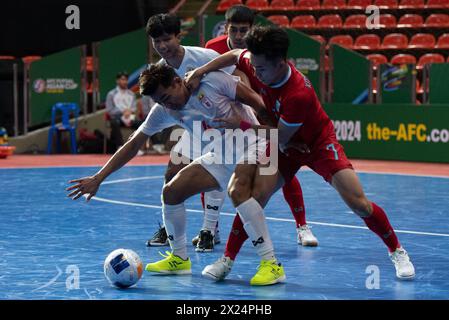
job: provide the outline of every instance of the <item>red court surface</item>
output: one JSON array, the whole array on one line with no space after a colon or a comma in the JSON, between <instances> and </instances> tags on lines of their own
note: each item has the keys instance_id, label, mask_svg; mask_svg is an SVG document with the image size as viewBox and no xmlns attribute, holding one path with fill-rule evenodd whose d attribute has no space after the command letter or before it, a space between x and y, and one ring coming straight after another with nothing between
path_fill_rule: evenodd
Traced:
<instances>
[{"instance_id":1,"label":"red court surface","mask_svg":"<svg viewBox=\"0 0 449 320\"><path fill-rule=\"evenodd\" d=\"M96 154L88 155L68 155L14 155L5 159L0 159L0 168L29 168L52 167L102 166L112 155L100 155ZM351 159L356 170L363 172L377 172L432 176L440 176L449 177L449 164L435 163L420 163L414 162L392 161L362 160ZM127 165L165 165L168 161L168 155L163 155L155 156L153 155L149 156L136 157Z\"/></svg>"}]
</instances>

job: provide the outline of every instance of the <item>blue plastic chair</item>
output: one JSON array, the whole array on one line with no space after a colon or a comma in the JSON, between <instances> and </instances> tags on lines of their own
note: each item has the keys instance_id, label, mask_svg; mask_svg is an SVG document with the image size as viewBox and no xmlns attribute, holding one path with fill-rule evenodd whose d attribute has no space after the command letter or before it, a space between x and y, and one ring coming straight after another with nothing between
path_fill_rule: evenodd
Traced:
<instances>
[{"instance_id":1,"label":"blue plastic chair","mask_svg":"<svg viewBox=\"0 0 449 320\"><path fill-rule=\"evenodd\" d=\"M57 152L60 153L61 151L60 138L60 133L66 131L70 131L71 147L71 154L77 154L76 134L77 122L79 114L79 106L75 103L56 103L52 108L51 121L51 125L48 136L48 140L47 153L51 154L52 150L54 133L56 133L57 143ZM62 124L56 125L56 114L59 110L62 114ZM70 115L73 113L75 122L73 127L70 123Z\"/></svg>"}]
</instances>

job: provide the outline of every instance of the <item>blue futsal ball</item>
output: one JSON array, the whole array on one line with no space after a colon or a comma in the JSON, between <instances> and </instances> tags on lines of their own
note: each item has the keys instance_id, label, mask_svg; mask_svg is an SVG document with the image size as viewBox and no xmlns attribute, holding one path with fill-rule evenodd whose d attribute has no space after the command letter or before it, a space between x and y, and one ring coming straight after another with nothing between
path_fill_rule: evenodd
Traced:
<instances>
[{"instance_id":1,"label":"blue futsal ball","mask_svg":"<svg viewBox=\"0 0 449 320\"><path fill-rule=\"evenodd\" d=\"M110 253L105 260L104 265L104 272L105 276L110 283L114 286L121 288L126 288L132 286L138 282L142 275L143 271L143 265L141 260L137 253L131 250L127 249L117 249Z\"/></svg>"}]
</instances>

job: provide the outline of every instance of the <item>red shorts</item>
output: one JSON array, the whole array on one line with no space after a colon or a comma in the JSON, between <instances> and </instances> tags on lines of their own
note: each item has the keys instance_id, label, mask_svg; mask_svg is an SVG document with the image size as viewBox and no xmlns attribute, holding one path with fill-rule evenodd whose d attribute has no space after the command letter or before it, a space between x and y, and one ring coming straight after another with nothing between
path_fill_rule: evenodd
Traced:
<instances>
[{"instance_id":1,"label":"red shorts","mask_svg":"<svg viewBox=\"0 0 449 320\"><path fill-rule=\"evenodd\" d=\"M344 149L335 138L331 137L320 143L313 148L309 154L304 154L290 148L288 156L279 151L278 168L286 182L288 182L292 179L302 166L307 166L321 176L329 183L331 183L332 176L338 171L349 168L353 169L352 165L344 153Z\"/></svg>"}]
</instances>

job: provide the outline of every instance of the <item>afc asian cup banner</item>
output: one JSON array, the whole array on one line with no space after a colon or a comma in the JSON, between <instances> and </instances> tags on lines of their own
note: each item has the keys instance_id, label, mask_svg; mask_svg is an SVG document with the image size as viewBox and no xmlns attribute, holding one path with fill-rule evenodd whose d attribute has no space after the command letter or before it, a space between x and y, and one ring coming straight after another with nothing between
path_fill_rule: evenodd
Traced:
<instances>
[{"instance_id":1,"label":"afc asian cup banner","mask_svg":"<svg viewBox=\"0 0 449 320\"><path fill-rule=\"evenodd\" d=\"M41 60L33 62L30 67L30 126L51 122L51 109L54 104L60 102L67 102L80 103L81 85L81 49L77 47L43 57Z\"/></svg>"},{"instance_id":2,"label":"afc asian cup banner","mask_svg":"<svg viewBox=\"0 0 449 320\"><path fill-rule=\"evenodd\" d=\"M358 106L347 104L329 104L324 107L334 124L337 138L344 147L348 157L366 159L393 160L433 162L449 163L449 105L430 105L425 107L407 104L366 105Z\"/></svg>"}]
</instances>

